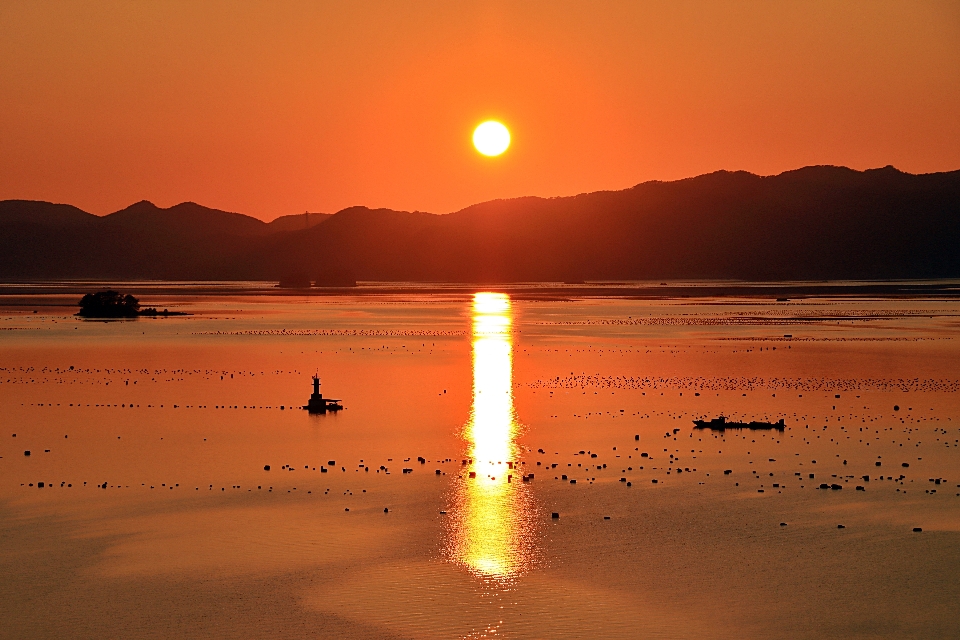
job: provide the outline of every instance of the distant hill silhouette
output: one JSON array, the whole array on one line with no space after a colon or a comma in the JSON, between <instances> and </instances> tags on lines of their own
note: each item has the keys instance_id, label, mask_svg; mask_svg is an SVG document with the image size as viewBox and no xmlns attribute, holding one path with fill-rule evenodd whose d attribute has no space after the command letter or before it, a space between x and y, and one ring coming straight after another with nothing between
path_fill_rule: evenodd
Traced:
<instances>
[{"instance_id":1,"label":"distant hill silhouette","mask_svg":"<svg viewBox=\"0 0 960 640\"><path fill-rule=\"evenodd\" d=\"M318 213L312 213L308 212L303 214L297 214L281 216L271 221L268 225L272 231L290 231L305 230L323 222L330 218L333 214Z\"/></svg>"},{"instance_id":2,"label":"distant hill silhouette","mask_svg":"<svg viewBox=\"0 0 960 640\"><path fill-rule=\"evenodd\" d=\"M674 182L646 182L629 189L555 198L530 197L486 202L446 215L352 207L331 215L284 216L269 224L250 217L185 203L163 210L145 201L101 218L67 205L15 200L0 202L0 278L5 280L53 278L278 280L291 274L350 274L350 279L387 281L496 282L706 278L758 280L930 278L960 277L960 171L912 176L889 167L861 172L841 167L815 166L766 177L726 170Z\"/></svg>"}]
</instances>

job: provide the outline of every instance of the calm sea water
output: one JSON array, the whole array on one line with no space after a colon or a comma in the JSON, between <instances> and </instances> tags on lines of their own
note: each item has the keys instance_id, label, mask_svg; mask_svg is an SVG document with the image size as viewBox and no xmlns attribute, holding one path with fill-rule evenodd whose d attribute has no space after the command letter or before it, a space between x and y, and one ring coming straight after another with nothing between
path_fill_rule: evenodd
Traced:
<instances>
[{"instance_id":1,"label":"calm sea water","mask_svg":"<svg viewBox=\"0 0 960 640\"><path fill-rule=\"evenodd\" d=\"M105 322L74 319L71 298L55 294L0 300L0 637L437 638L960 638L960 305L955 300L882 298L628 300L601 298L523 300L497 292L471 295L391 295L323 298L262 295L157 295L143 301L192 316ZM692 421L721 415L733 420L785 420L785 431L696 430ZM302 411L317 373L325 396L342 399L344 411L320 416Z\"/></svg>"}]
</instances>

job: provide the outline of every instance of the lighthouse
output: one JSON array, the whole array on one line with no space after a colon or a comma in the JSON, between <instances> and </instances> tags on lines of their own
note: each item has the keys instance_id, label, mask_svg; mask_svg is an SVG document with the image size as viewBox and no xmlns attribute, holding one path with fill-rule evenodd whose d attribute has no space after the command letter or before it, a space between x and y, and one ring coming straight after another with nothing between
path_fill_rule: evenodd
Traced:
<instances>
[{"instance_id":1,"label":"lighthouse","mask_svg":"<svg viewBox=\"0 0 960 640\"><path fill-rule=\"evenodd\" d=\"M325 413L328 411L337 411L343 408L338 399L325 399L320 392L320 380L319 376L315 374L312 378L313 384L313 392L310 397L307 405L302 407L311 414L320 413Z\"/></svg>"}]
</instances>

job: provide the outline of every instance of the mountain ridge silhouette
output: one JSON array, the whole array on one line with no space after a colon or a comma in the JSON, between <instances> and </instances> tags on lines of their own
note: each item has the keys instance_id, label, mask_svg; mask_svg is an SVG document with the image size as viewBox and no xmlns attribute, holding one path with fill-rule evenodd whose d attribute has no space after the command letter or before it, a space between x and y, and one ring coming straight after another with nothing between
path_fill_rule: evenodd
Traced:
<instances>
[{"instance_id":1,"label":"mountain ridge silhouette","mask_svg":"<svg viewBox=\"0 0 960 640\"><path fill-rule=\"evenodd\" d=\"M95 216L69 205L20 200L0 201L0 279L93 279L278 280L291 274L348 273L357 280L485 283L549 281L691 279L784 280L935 278L960 278L960 171L914 175L890 166L862 171L820 164L765 177L742 171L720 171L674 181L647 181L620 191L601 191L549 198L532 196L486 201L445 215L351 206L335 213L284 216L270 223L188 202L164 209L143 200L106 216Z\"/></svg>"}]
</instances>

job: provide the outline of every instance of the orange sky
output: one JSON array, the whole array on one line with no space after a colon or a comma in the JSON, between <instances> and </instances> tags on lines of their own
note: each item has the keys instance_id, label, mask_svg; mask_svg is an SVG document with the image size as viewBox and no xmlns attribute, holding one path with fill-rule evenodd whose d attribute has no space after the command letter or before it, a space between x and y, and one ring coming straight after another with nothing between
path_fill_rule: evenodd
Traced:
<instances>
[{"instance_id":1,"label":"orange sky","mask_svg":"<svg viewBox=\"0 0 960 640\"><path fill-rule=\"evenodd\" d=\"M583 1L451 2L171 2L0 2L0 197L64 201L101 215L145 198L165 207L186 200L269 219L306 210L330 212L355 204L446 212L487 199L525 195L549 196L627 187L648 179L676 179L723 168L769 174L809 164L843 164L860 169L891 164L912 173L960 169L960 2L915 0L704 2ZM471 147L472 128L487 117L501 119L513 132L513 147L501 158L483 158Z\"/></svg>"}]
</instances>

